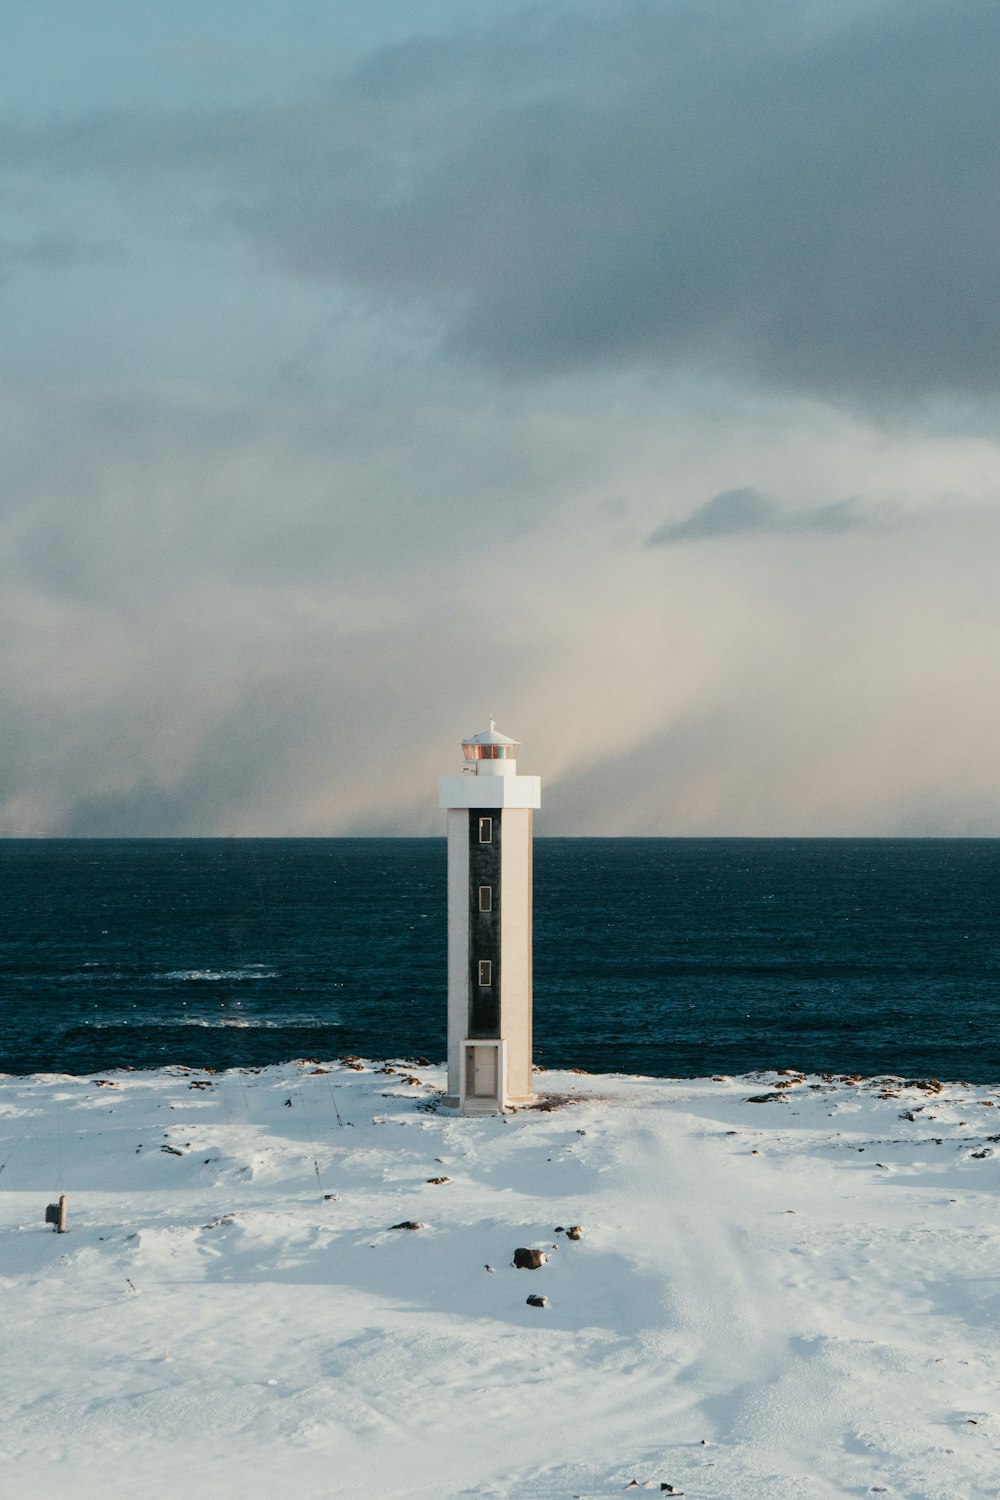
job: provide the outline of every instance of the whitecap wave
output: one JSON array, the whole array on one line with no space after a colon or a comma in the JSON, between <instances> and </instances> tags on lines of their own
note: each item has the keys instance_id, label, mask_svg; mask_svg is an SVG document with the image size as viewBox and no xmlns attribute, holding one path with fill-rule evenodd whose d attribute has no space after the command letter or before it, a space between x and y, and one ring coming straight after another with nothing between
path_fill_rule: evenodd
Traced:
<instances>
[{"instance_id":1,"label":"whitecap wave","mask_svg":"<svg viewBox=\"0 0 1000 1500\"><path fill-rule=\"evenodd\" d=\"M214 982L221 981L266 979L278 977L276 970L262 965L249 965L244 967L229 969L187 969L167 971L153 975L159 979L187 982Z\"/></svg>"},{"instance_id":2,"label":"whitecap wave","mask_svg":"<svg viewBox=\"0 0 1000 1500\"><path fill-rule=\"evenodd\" d=\"M332 1015L325 1017L291 1015L279 1018L255 1018L232 1015L219 1017L207 1017L187 1016L179 1018L179 1024L209 1028L220 1027L234 1027L251 1029L296 1030L322 1029L341 1024L339 1015ZM178 1022L164 1022L157 1024L172 1025Z\"/></svg>"},{"instance_id":3,"label":"whitecap wave","mask_svg":"<svg viewBox=\"0 0 1000 1500\"><path fill-rule=\"evenodd\" d=\"M238 1015L212 1016L140 1017L119 1021L99 1021L86 1023L91 1030L114 1030L124 1025L140 1030L173 1029L179 1026L210 1028L224 1028L286 1030L319 1030L342 1024L338 1013L323 1017L294 1015L279 1018L249 1017Z\"/></svg>"}]
</instances>

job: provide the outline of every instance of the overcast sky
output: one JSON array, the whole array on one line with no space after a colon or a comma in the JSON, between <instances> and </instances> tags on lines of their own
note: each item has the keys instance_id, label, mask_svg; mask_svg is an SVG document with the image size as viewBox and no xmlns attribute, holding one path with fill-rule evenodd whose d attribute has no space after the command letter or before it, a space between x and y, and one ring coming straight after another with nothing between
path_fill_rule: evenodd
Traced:
<instances>
[{"instance_id":1,"label":"overcast sky","mask_svg":"<svg viewBox=\"0 0 1000 1500\"><path fill-rule=\"evenodd\" d=\"M5 0L0 25L0 630L0 835L439 833L435 783L490 714L524 745L521 769L544 776L539 834L999 835L997 662L1000 658L1000 12L994 0L661 0L531 5L490 0L324 0Z\"/></svg>"}]
</instances>

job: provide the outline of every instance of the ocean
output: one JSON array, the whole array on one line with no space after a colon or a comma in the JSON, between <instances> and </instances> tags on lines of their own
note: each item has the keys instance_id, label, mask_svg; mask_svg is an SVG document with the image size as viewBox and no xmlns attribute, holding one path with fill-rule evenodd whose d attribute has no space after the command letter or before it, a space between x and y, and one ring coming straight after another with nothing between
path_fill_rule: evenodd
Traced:
<instances>
[{"instance_id":1,"label":"ocean","mask_svg":"<svg viewBox=\"0 0 1000 1500\"><path fill-rule=\"evenodd\" d=\"M994 1082L1000 1079L1000 840L541 839L535 843L535 1061L544 1066L682 1077L773 1068ZM182 1064L220 1068L343 1055L443 1058L445 1047L445 840L439 839L0 840L2 1026L0 1072L85 1072Z\"/></svg>"}]
</instances>

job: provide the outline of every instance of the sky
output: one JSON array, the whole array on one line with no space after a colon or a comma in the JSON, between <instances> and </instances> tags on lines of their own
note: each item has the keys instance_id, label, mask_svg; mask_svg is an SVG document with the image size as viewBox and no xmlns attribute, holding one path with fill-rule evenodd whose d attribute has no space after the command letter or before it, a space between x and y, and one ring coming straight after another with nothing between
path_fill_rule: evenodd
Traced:
<instances>
[{"instance_id":1,"label":"sky","mask_svg":"<svg viewBox=\"0 0 1000 1500\"><path fill-rule=\"evenodd\" d=\"M496 0L385 0L368 10L343 0L5 0L0 28L0 836L439 834L436 783L490 716L523 743L520 768L544 778L539 835L999 836L996 665L1000 655L1000 111L1000 15L993 0L662 0L532 5Z\"/></svg>"}]
</instances>

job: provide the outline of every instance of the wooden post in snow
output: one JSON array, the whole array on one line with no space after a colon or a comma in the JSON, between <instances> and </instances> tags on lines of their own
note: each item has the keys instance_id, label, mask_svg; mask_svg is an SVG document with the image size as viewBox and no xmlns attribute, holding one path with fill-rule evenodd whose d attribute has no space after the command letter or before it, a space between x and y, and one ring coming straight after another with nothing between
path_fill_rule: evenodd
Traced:
<instances>
[{"instance_id":1,"label":"wooden post in snow","mask_svg":"<svg viewBox=\"0 0 1000 1500\"><path fill-rule=\"evenodd\" d=\"M57 1233L65 1233L67 1229L67 1194L61 1193L57 1204L50 1204L46 1206L45 1223L53 1225Z\"/></svg>"}]
</instances>

